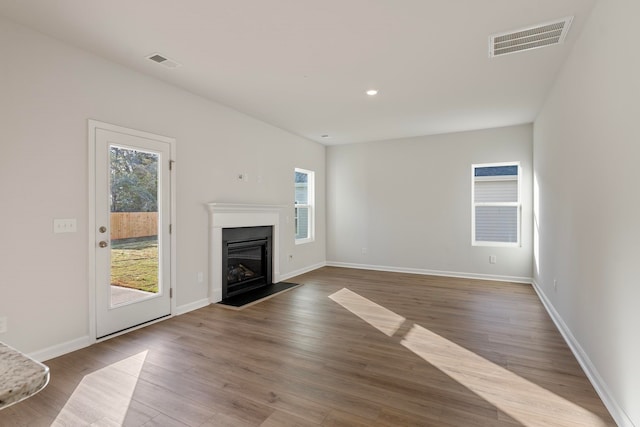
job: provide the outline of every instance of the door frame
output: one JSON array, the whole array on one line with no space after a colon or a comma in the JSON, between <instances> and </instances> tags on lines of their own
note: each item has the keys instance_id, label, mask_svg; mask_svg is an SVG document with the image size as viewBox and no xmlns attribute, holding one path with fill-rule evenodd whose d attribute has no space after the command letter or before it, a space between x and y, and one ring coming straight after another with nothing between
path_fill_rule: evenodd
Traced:
<instances>
[{"instance_id":1,"label":"door frame","mask_svg":"<svg viewBox=\"0 0 640 427\"><path fill-rule=\"evenodd\" d=\"M102 341L174 316L176 311L176 276L176 229L175 225L176 211L176 177L175 170L176 148L176 139L164 136L98 121L88 118L88 243L88 256L89 331L89 336L92 342ZM96 294L97 290L96 275L96 248L97 235L95 215L96 211L95 207L96 197L95 185L96 179L95 157L96 153L96 133L97 129L112 131L137 137L146 138L168 143L170 147L170 160L172 164L170 171L170 216L169 221L172 226L169 242L170 246L170 286L172 294L170 301L170 316L133 327L121 332L115 333L97 340L97 319Z\"/></svg>"}]
</instances>

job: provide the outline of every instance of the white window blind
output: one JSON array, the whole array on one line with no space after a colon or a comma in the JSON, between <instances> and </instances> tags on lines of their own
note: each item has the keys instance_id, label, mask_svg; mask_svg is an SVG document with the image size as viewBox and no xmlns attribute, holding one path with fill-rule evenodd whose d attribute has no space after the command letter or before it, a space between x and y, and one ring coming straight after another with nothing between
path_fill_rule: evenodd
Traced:
<instances>
[{"instance_id":1,"label":"white window blind","mask_svg":"<svg viewBox=\"0 0 640 427\"><path fill-rule=\"evenodd\" d=\"M517 176L515 177L507 177L500 180L481 180L485 177L476 177L475 188L475 203L492 202L518 202L518 185Z\"/></svg>"},{"instance_id":2,"label":"white window blind","mask_svg":"<svg viewBox=\"0 0 640 427\"><path fill-rule=\"evenodd\" d=\"M513 243L517 242L517 231L518 226L517 217L517 207L503 206L476 206L476 241L481 242L496 242Z\"/></svg>"},{"instance_id":3,"label":"white window blind","mask_svg":"<svg viewBox=\"0 0 640 427\"><path fill-rule=\"evenodd\" d=\"M508 163L506 164L473 165L472 172L472 184L473 188L472 197L473 210L472 215L472 245L501 245L514 246L520 244L520 212L519 183L520 169L518 163Z\"/></svg>"},{"instance_id":4,"label":"white window blind","mask_svg":"<svg viewBox=\"0 0 640 427\"><path fill-rule=\"evenodd\" d=\"M303 243L313 241L314 224L313 220L314 198L314 172L295 168L295 235L296 243Z\"/></svg>"}]
</instances>

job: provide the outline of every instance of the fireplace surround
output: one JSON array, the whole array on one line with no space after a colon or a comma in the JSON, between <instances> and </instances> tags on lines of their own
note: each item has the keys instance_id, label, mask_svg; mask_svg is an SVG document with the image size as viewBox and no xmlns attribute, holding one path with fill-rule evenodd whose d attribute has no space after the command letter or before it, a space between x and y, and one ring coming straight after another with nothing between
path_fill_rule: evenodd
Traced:
<instances>
[{"instance_id":1,"label":"fireplace surround","mask_svg":"<svg viewBox=\"0 0 640 427\"><path fill-rule=\"evenodd\" d=\"M271 245L271 252L272 280L274 284L280 281L279 260L279 248L280 216L285 206L281 205L247 204L219 203L207 203L209 214L209 299L211 303L220 302L223 298L223 271L226 275L226 264L223 270L223 231L225 229L248 227L260 227L267 226L272 230Z\"/></svg>"}]
</instances>

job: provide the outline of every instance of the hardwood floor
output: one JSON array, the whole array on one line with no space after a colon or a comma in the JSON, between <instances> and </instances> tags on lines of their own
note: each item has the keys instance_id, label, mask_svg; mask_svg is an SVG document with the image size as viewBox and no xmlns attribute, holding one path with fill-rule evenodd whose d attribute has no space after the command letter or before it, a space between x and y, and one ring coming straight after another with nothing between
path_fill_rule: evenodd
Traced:
<instances>
[{"instance_id":1,"label":"hardwood floor","mask_svg":"<svg viewBox=\"0 0 640 427\"><path fill-rule=\"evenodd\" d=\"M595 426L615 424L531 288L527 285L326 267L290 280L305 285L239 312L214 305L173 318L46 362L51 370L51 381L44 392L0 412L0 426L80 425L177 426L521 426Z\"/></svg>"}]
</instances>

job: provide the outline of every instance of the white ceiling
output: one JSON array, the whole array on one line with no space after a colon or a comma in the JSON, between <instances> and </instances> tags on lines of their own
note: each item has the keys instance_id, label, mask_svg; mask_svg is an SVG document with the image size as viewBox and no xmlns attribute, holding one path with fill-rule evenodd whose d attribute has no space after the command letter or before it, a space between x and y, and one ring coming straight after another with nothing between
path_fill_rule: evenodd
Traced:
<instances>
[{"instance_id":1,"label":"white ceiling","mask_svg":"<svg viewBox=\"0 0 640 427\"><path fill-rule=\"evenodd\" d=\"M532 122L596 0L156 0L0 0L0 14L61 40L233 108L294 133L325 144L340 144L497 127ZM571 15L576 16L564 45L488 59L488 35L537 24ZM169 70L145 58L156 51L182 64L180 68ZM377 97L368 97L364 92L370 88L380 89Z\"/></svg>"}]
</instances>

